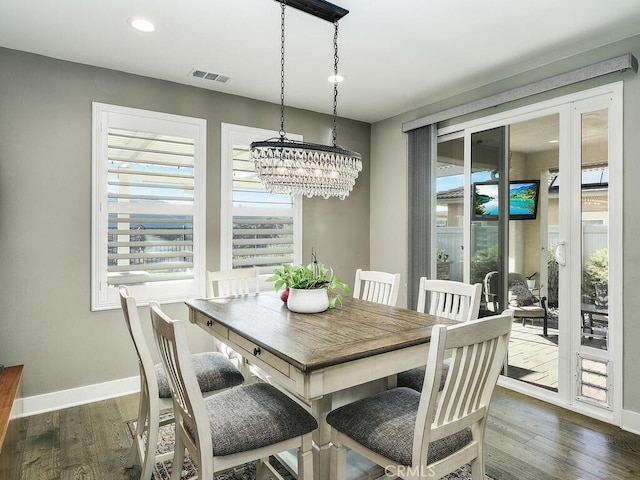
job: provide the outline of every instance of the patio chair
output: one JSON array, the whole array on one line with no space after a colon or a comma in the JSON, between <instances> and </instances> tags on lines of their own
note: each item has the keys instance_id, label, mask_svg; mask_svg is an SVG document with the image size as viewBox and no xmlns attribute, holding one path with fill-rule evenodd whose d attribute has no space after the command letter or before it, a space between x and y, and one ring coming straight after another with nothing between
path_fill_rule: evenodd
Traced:
<instances>
[{"instance_id":1,"label":"patio chair","mask_svg":"<svg viewBox=\"0 0 640 480\"><path fill-rule=\"evenodd\" d=\"M546 303L546 296L537 297L528 289L525 275L511 272L508 278L508 304L505 308L512 310L515 318L521 319L523 327L527 319L531 320L532 325L534 319L542 319L543 329L543 336L548 337L548 313ZM499 304L499 274L496 270L486 274L484 281L484 292L486 308L491 312L497 313L503 309Z\"/></svg>"}]
</instances>

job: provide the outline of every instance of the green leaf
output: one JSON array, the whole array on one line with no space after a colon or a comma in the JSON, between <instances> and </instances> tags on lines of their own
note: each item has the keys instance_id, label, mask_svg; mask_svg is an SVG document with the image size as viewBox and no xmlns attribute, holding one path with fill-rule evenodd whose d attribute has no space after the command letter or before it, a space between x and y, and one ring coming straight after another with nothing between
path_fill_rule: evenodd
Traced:
<instances>
[{"instance_id":1,"label":"green leaf","mask_svg":"<svg viewBox=\"0 0 640 480\"><path fill-rule=\"evenodd\" d=\"M273 274L266 280L274 282L274 288L277 291L284 286L289 288L302 289L310 289L327 288L329 292L336 290L341 290L347 293L350 291L349 286L336 277L332 268L328 268L321 263L313 263L301 266L295 266L291 264L285 264L278 268L274 269ZM330 308L334 308L337 302L342 305L343 299L342 295L338 294L334 295L330 295Z\"/></svg>"}]
</instances>

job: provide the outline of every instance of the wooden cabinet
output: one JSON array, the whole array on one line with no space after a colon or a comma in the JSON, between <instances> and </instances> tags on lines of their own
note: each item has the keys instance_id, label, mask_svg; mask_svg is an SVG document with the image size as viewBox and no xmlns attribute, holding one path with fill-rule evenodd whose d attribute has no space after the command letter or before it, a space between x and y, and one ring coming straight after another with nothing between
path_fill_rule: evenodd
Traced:
<instances>
[{"instance_id":1,"label":"wooden cabinet","mask_svg":"<svg viewBox=\"0 0 640 480\"><path fill-rule=\"evenodd\" d=\"M20 419L22 416L22 393L21 382L23 366L21 365L4 368L0 373L0 479L4 480L10 478L18 435L20 428Z\"/></svg>"}]
</instances>

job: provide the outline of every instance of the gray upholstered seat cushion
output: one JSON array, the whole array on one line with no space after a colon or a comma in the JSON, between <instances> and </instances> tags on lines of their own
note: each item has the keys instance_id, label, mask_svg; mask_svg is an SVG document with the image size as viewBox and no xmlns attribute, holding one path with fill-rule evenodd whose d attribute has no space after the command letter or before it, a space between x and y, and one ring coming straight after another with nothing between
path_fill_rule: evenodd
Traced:
<instances>
[{"instance_id":1,"label":"gray upholstered seat cushion","mask_svg":"<svg viewBox=\"0 0 640 480\"><path fill-rule=\"evenodd\" d=\"M191 355L192 362L201 392L209 392L232 387L244 383L244 378L241 372L223 355L217 352L205 352ZM160 398L171 398L171 394L168 382L163 366L160 364L154 366L157 379Z\"/></svg>"},{"instance_id":2,"label":"gray upholstered seat cushion","mask_svg":"<svg viewBox=\"0 0 640 480\"><path fill-rule=\"evenodd\" d=\"M426 367L418 367L399 373L397 376L397 387L407 387L420 392L422 391ZM449 369L449 365L446 360L443 365L442 375L439 390L441 391L444 387Z\"/></svg>"},{"instance_id":3,"label":"gray upholstered seat cushion","mask_svg":"<svg viewBox=\"0 0 640 480\"><path fill-rule=\"evenodd\" d=\"M334 428L350 437L367 448L402 465L412 466L412 454L414 430L418 406L421 394L412 389L400 387L382 392L333 410L327 417L327 422ZM429 447L428 463L432 463L448 456L471 442L473 437L469 428L431 443Z\"/></svg>"},{"instance_id":4,"label":"gray upholstered seat cushion","mask_svg":"<svg viewBox=\"0 0 640 480\"><path fill-rule=\"evenodd\" d=\"M315 430L318 426L316 420L302 407L272 385L260 383L239 386L205 398L205 406L209 416L214 456L228 455L258 448L296 437Z\"/></svg>"}]
</instances>

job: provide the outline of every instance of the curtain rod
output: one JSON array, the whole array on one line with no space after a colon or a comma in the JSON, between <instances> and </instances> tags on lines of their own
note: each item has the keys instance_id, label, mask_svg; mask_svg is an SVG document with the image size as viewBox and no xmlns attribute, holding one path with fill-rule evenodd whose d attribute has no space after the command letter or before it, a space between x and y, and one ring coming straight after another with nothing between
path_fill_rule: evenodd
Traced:
<instances>
[{"instance_id":1,"label":"curtain rod","mask_svg":"<svg viewBox=\"0 0 640 480\"><path fill-rule=\"evenodd\" d=\"M618 71L623 72L630 68L636 74L638 70L638 60L630 53L622 55L541 80L497 94L490 96L422 117L418 119L403 123L402 128L405 133L415 129L463 115L524 98L541 93Z\"/></svg>"}]
</instances>

